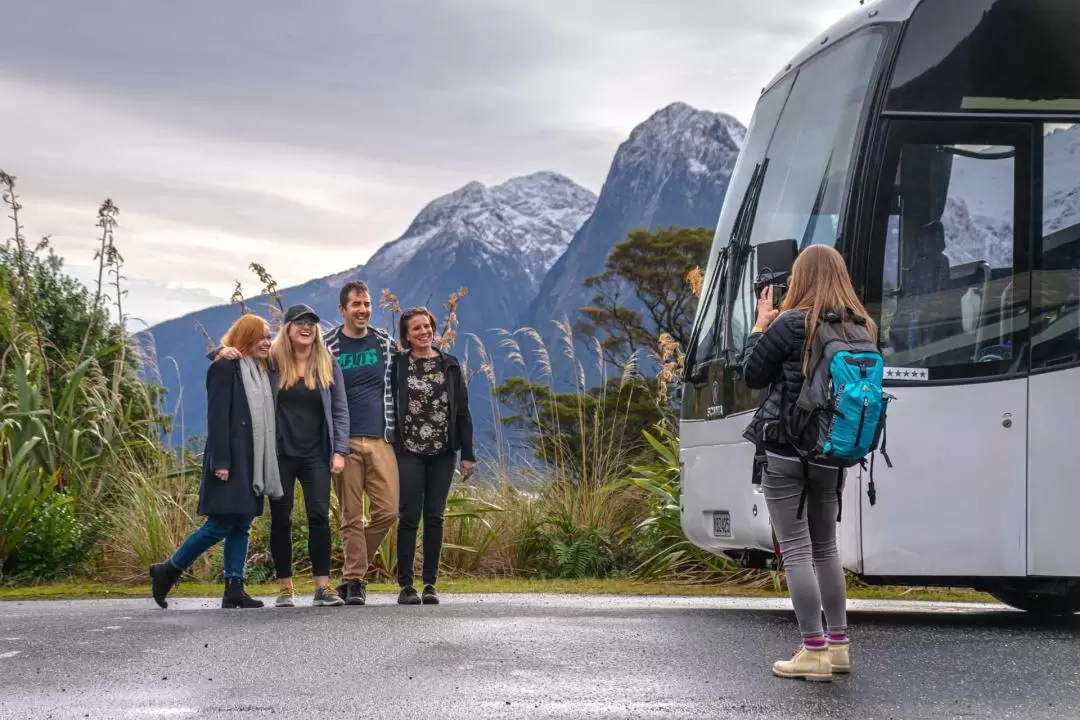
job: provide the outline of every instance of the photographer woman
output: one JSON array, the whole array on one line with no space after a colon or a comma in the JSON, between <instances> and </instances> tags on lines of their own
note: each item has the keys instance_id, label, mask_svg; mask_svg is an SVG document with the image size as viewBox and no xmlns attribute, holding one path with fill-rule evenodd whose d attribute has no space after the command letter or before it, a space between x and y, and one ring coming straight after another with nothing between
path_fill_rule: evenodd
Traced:
<instances>
[{"instance_id":1,"label":"photographer woman","mask_svg":"<svg viewBox=\"0 0 1080 720\"><path fill-rule=\"evenodd\" d=\"M792 446L764 435L766 461L761 481L772 524L782 553L787 580L804 644L790 661L777 661L772 668L776 676L824 681L832 680L832 673L850 671L846 611L846 582L837 547L838 489L842 487L842 474L834 467L809 464L806 481L800 458ZM803 250L793 265L788 291L779 309L773 307L772 286L765 289L758 300L757 320L745 347L742 365L744 379L751 388L771 388L768 397L755 414L743 437L755 442L768 424L772 428L780 418L780 407L794 407L808 371L809 351L820 319L826 310L848 311L864 318L871 337L877 337L876 327L854 292L842 255L829 246L812 245ZM804 486L807 492L805 515L798 511ZM821 621L823 609L828 627L827 637Z\"/></svg>"}]
</instances>

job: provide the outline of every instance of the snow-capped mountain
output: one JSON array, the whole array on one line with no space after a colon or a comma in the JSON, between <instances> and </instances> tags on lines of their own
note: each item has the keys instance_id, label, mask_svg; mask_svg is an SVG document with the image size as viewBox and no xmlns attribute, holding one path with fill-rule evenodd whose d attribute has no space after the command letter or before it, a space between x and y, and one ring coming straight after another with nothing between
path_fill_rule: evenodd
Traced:
<instances>
[{"instance_id":1,"label":"snow-capped mountain","mask_svg":"<svg viewBox=\"0 0 1080 720\"><path fill-rule=\"evenodd\" d=\"M635 128L617 150L594 211L572 240L569 247L547 275L537 297L522 320L552 341L556 336L551 322L568 316L572 324L578 319L578 310L592 298L582 283L587 277L601 273L609 251L635 228L653 229L669 225L712 228L716 224L735 162L746 136L746 128L730 115L698 110L684 103L675 103L659 110Z\"/></svg>"},{"instance_id":2,"label":"snow-capped mountain","mask_svg":"<svg viewBox=\"0 0 1080 720\"><path fill-rule=\"evenodd\" d=\"M423 248L453 250L457 242L463 239L475 242L475 249L488 258L512 256L524 272L535 291L543 277L567 247L571 238L595 205L597 196L561 174L545 171L509 180L502 184L489 188L478 182L472 182L431 202L421 210L400 238L385 245L361 268L367 277L391 278ZM335 288L360 269L356 268L325 279L328 285Z\"/></svg>"},{"instance_id":3,"label":"snow-capped mountain","mask_svg":"<svg viewBox=\"0 0 1080 720\"><path fill-rule=\"evenodd\" d=\"M338 296L340 287L349 280L362 279L370 286L373 298L373 323L387 328L391 318L377 308L383 288L396 294L402 307L426 304L440 320L444 314L443 305L450 293L466 286L469 294L460 304L459 317L463 328L473 332L495 327L509 327L535 295L543 276L567 247L573 235L596 206L596 195L556 172L538 172L489 187L475 181L434 200L422 209L401 237L385 245L366 263L336 274L281 291L285 306L302 301L312 306L327 323L339 323ZM183 386L186 390L182 417L187 435L200 434L205 427L205 340L196 329L198 321L216 341L238 314L236 306L217 306L159 324L144 333L153 339L159 366L172 367L160 359L175 358L180 377L163 377L172 404ZM266 297L248 300L249 307L264 310Z\"/></svg>"}]
</instances>

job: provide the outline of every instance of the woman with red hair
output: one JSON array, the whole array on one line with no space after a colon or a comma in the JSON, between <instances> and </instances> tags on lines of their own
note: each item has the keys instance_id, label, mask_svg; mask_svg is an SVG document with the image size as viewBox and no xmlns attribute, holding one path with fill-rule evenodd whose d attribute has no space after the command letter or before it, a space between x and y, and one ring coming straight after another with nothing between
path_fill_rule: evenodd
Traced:
<instances>
[{"instance_id":1,"label":"woman with red hair","mask_svg":"<svg viewBox=\"0 0 1080 720\"><path fill-rule=\"evenodd\" d=\"M209 366L206 380L207 394L208 432L204 453L198 512L207 518L203 525L192 533L167 561L149 566L153 596L160 607L167 608L166 595L182 574L196 559L220 541L224 541L224 567L225 589L222 601L222 608L258 608L264 604L246 594L243 582L251 523L263 511L264 497L280 498L283 494L277 461L274 401L267 362L271 344L270 326L256 315L245 314L232 325L221 341L222 345L243 349L243 356L237 359L219 358Z\"/></svg>"}]
</instances>

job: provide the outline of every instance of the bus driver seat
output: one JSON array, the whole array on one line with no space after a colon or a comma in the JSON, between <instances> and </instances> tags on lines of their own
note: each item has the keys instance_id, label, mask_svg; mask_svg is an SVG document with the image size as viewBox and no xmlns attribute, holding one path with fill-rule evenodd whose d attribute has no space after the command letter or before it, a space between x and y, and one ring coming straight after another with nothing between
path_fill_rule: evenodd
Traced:
<instances>
[{"instance_id":1,"label":"bus driver seat","mask_svg":"<svg viewBox=\"0 0 1080 720\"><path fill-rule=\"evenodd\" d=\"M950 275L950 262L944 253L945 245L944 229L941 221L932 221L921 227L908 255L909 261L902 269L901 292L892 324L891 335L893 346L899 351L910 351L950 334L949 311L942 307L940 293L948 287Z\"/></svg>"},{"instance_id":2,"label":"bus driver seat","mask_svg":"<svg viewBox=\"0 0 1080 720\"><path fill-rule=\"evenodd\" d=\"M913 261L907 272L905 294L922 295L940 292L948 286L950 274L950 263L944 252L946 246L943 225L940 221L933 221L921 227L913 249Z\"/></svg>"}]
</instances>

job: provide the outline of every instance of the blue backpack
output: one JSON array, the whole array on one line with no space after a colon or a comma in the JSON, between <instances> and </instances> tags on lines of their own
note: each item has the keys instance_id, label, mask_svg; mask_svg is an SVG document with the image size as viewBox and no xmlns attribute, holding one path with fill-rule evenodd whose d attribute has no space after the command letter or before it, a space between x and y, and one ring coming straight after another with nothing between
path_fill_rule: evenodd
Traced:
<instances>
[{"instance_id":1,"label":"blue backpack","mask_svg":"<svg viewBox=\"0 0 1080 720\"><path fill-rule=\"evenodd\" d=\"M820 317L810 350L809 369L796 404L786 412L786 438L799 454L807 481L810 464L836 467L841 479L837 489L838 502L842 493L843 470L858 464L866 468L866 456L870 455L868 495L872 506L876 501L873 474L873 453L881 442L880 451L888 466L892 464L885 447L885 427L887 404L893 397L883 391L884 360L862 317L850 311L843 314L827 310ZM805 483L797 517L801 518L805 504L806 488Z\"/></svg>"}]
</instances>

